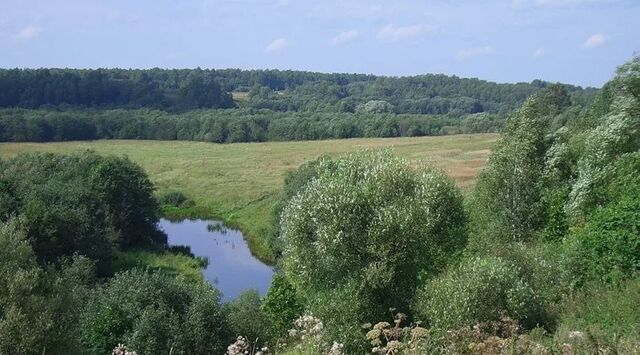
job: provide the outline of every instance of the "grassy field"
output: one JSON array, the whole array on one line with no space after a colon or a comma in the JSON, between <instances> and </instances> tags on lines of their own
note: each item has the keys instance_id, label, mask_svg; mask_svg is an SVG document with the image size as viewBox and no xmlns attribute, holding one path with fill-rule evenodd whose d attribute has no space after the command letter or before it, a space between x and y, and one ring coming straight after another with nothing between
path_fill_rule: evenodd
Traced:
<instances>
[{"instance_id":1,"label":"grassy field","mask_svg":"<svg viewBox=\"0 0 640 355\"><path fill-rule=\"evenodd\" d=\"M335 156L349 152L368 149L392 148L395 153L408 159L415 164L427 163L440 167L453 177L461 188L468 188L488 157L499 135L493 134L477 134L433 137L356 139L319 141L219 144L179 141L126 141L112 140L81 142L43 143L0 143L0 157L6 159L25 152L50 152L63 153L91 149L103 154L126 155L139 164L147 171L160 193L171 190L180 190L196 202L196 207L187 212L193 216L219 218L243 231L253 252L263 260L269 261L271 256L262 236L269 231L272 206L278 198L286 172L295 168L303 162L323 154Z\"/></svg>"},{"instance_id":2,"label":"grassy field","mask_svg":"<svg viewBox=\"0 0 640 355\"><path fill-rule=\"evenodd\" d=\"M158 252L137 250L131 251L115 251L114 255L112 268L114 273L134 268L157 270L172 276L181 275L193 280L198 280L203 278L201 268L203 267L203 263L197 259L185 255L167 252Z\"/></svg>"}]
</instances>

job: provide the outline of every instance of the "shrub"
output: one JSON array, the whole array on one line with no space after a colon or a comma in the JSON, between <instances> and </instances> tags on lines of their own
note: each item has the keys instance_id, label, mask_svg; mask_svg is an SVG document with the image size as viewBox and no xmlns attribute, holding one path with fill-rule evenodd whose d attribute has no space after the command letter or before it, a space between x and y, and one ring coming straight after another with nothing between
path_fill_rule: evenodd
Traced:
<instances>
[{"instance_id":1,"label":"shrub","mask_svg":"<svg viewBox=\"0 0 640 355\"><path fill-rule=\"evenodd\" d=\"M521 278L531 286L535 293L540 304L546 308L546 317L555 317L559 311L557 305L567 296L574 292L576 284L576 277L571 268L571 260L566 249L556 243L540 243L534 246L529 246L521 244L517 244L505 249L503 259L517 266ZM547 318L541 325L552 328L555 322L554 318Z\"/></svg>"},{"instance_id":2,"label":"shrub","mask_svg":"<svg viewBox=\"0 0 640 355\"><path fill-rule=\"evenodd\" d=\"M299 166L296 170L291 171L285 176L282 195L274 207L272 214L272 223L274 227L272 232L268 237L268 242L270 247L274 254L278 257L282 256L283 246L279 237L281 230L281 222L283 210L287 206L291 199L304 190L307 184L319 175L321 167L326 169L326 164L331 164L331 159L327 156L322 156L312 160L308 161Z\"/></svg>"},{"instance_id":3,"label":"shrub","mask_svg":"<svg viewBox=\"0 0 640 355\"><path fill-rule=\"evenodd\" d=\"M306 188L293 198L285 210L282 219L282 237L285 246L283 264L287 276L308 305L309 309L333 328L338 320L356 325L383 317L391 306L407 310L421 273L430 274L442 269L464 246L466 238L465 221L461 196L451 180L440 173L429 170L415 171L408 163L385 152L351 154L330 162L320 162L318 177L307 184ZM343 306L342 311L334 308L337 301ZM319 308L333 310L321 313ZM346 313L354 316L350 319L342 314Z\"/></svg>"},{"instance_id":4,"label":"shrub","mask_svg":"<svg viewBox=\"0 0 640 355\"><path fill-rule=\"evenodd\" d=\"M169 191L160 197L159 200L160 204L164 205L168 205L174 207L181 207L189 201L185 194L180 191Z\"/></svg>"},{"instance_id":5,"label":"shrub","mask_svg":"<svg viewBox=\"0 0 640 355\"><path fill-rule=\"evenodd\" d=\"M284 275L280 273L276 273L273 278L270 286L261 305L261 308L269 323L269 334L272 339L285 335L292 325L294 320L304 312L304 308L299 301L294 288Z\"/></svg>"},{"instance_id":6,"label":"shrub","mask_svg":"<svg viewBox=\"0 0 640 355\"><path fill-rule=\"evenodd\" d=\"M235 299L225 305L225 311L230 326L234 336L243 336L252 343L265 344L270 340L267 335L268 329L268 321L264 313L261 308L261 298L257 290L249 290L242 293Z\"/></svg>"},{"instance_id":7,"label":"shrub","mask_svg":"<svg viewBox=\"0 0 640 355\"><path fill-rule=\"evenodd\" d=\"M343 355L344 345L335 341L331 342L327 336L324 324L320 319L310 314L304 314L294 320L292 327L289 331L286 340L286 344L283 354L290 355Z\"/></svg>"},{"instance_id":8,"label":"shrub","mask_svg":"<svg viewBox=\"0 0 640 355\"><path fill-rule=\"evenodd\" d=\"M468 260L428 283L417 296L416 311L421 319L428 321L431 326L437 330L443 331L473 325L480 322L496 321L503 315L530 325L534 325L540 310L538 298L529 284L520 277L520 271L518 267L500 258L492 257L480 258L476 257Z\"/></svg>"},{"instance_id":9,"label":"shrub","mask_svg":"<svg viewBox=\"0 0 640 355\"><path fill-rule=\"evenodd\" d=\"M36 254L39 262L43 265L50 263L57 263L61 257L66 257L77 253L88 257L96 261L97 272L101 275L108 275L111 271L112 243L104 210L104 206L96 195L85 186L81 185L73 186L63 185L53 180L42 185L36 185L23 195L24 202L20 208L18 215L24 220L25 230Z\"/></svg>"},{"instance_id":10,"label":"shrub","mask_svg":"<svg viewBox=\"0 0 640 355\"><path fill-rule=\"evenodd\" d=\"M640 153L622 155L609 171L610 179L606 185L598 187L597 192L604 204L589 215L587 223L580 228L576 228L569 237L566 243L572 257L576 273L581 276L582 281L597 280L608 282L616 282L623 278L636 275L640 268L640 177L637 173L640 168Z\"/></svg>"},{"instance_id":11,"label":"shrub","mask_svg":"<svg viewBox=\"0 0 640 355\"><path fill-rule=\"evenodd\" d=\"M592 284L586 287L583 292L567 299L563 304L564 309L554 336L555 340L559 345L567 343L575 349L576 353L581 353L580 350L590 349L590 352L584 351L584 353L609 353L632 354L640 350L640 295L640 279L633 279L616 286L611 286Z\"/></svg>"},{"instance_id":12,"label":"shrub","mask_svg":"<svg viewBox=\"0 0 640 355\"><path fill-rule=\"evenodd\" d=\"M566 195L563 191L553 191L548 198L547 206L548 206L546 225L542 233L542 236L545 241L556 242L563 240L567 233L568 233L569 227L564 206Z\"/></svg>"},{"instance_id":13,"label":"shrub","mask_svg":"<svg viewBox=\"0 0 640 355\"><path fill-rule=\"evenodd\" d=\"M50 154L33 154L21 155L2 163L0 171L0 220L12 216L21 216L29 240L38 259L42 264L57 263L60 258L78 253L97 261L97 270L100 275L110 274L111 251L113 245L123 248L134 246L165 245L167 236L157 230L156 204L152 197L153 186L142 169L126 158L105 157L89 151L80 153L62 155Z\"/></svg>"},{"instance_id":14,"label":"shrub","mask_svg":"<svg viewBox=\"0 0 640 355\"><path fill-rule=\"evenodd\" d=\"M54 354L71 353L81 353L81 344L78 335L80 331L78 323L79 311L82 306L88 285L93 281L93 263L83 257L76 257L61 264L59 269L49 268L44 270L38 265L34 252L26 239L26 235L17 221L13 220L5 224L0 223L0 354L41 354L45 352Z\"/></svg>"},{"instance_id":15,"label":"shrub","mask_svg":"<svg viewBox=\"0 0 640 355\"><path fill-rule=\"evenodd\" d=\"M616 282L623 278L636 275L640 268L640 200L633 202L625 202L603 208L592 214L584 227L572 235L567 243L579 275L585 280L599 280L607 282Z\"/></svg>"},{"instance_id":16,"label":"shrub","mask_svg":"<svg viewBox=\"0 0 640 355\"><path fill-rule=\"evenodd\" d=\"M181 278L174 279L157 272L146 272L133 269L116 275L93 297L84 311L82 324L83 332L82 337L86 348L93 354L106 354L119 344L125 344L139 354L171 354L223 353L231 337L219 300L220 293L204 281L191 281Z\"/></svg>"},{"instance_id":17,"label":"shrub","mask_svg":"<svg viewBox=\"0 0 640 355\"><path fill-rule=\"evenodd\" d=\"M106 215L108 223L118 235L116 240L122 248L156 245L164 246L167 238L162 233L158 233L156 225L158 221L156 202L152 195L155 188L142 168L127 158L123 158L111 156L102 157L98 156L97 161L92 167L88 183L100 199L106 206Z\"/></svg>"},{"instance_id":18,"label":"shrub","mask_svg":"<svg viewBox=\"0 0 640 355\"><path fill-rule=\"evenodd\" d=\"M597 118L599 125L587 132L582 153L577 165L577 178L570 192L567 207L570 216L577 221L581 221L595 208L603 203L602 196L598 193L601 186L607 185L616 162L624 153L637 152L640 147L639 133L640 129L640 100L625 90L618 89L611 102L605 115ZM626 81L633 77L640 78L640 74L636 71L627 76ZM613 83L617 85L619 77Z\"/></svg>"}]
</instances>

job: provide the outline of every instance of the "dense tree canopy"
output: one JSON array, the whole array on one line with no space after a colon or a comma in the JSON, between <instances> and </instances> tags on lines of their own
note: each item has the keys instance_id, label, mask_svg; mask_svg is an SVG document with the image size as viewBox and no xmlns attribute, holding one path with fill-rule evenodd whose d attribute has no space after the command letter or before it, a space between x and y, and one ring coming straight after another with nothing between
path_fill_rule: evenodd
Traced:
<instances>
[{"instance_id":1,"label":"dense tree canopy","mask_svg":"<svg viewBox=\"0 0 640 355\"><path fill-rule=\"evenodd\" d=\"M503 119L498 115L482 113L457 117L446 115L424 115L381 113L372 114L356 113L318 113L276 112L265 110L239 109L231 110L196 110L178 114L157 110L142 109L130 110L119 109L111 110L48 110L0 109L0 141L20 142L25 141L39 142L104 139L188 140L223 143L297 140L310 140L370 137L430 136L461 133L497 132L503 124Z\"/></svg>"},{"instance_id":2,"label":"dense tree canopy","mask_svg":"<svg viewBox=\"0 0 640 355\"><path fill-rule=\"evenodd\" d=\"M419 136L464 133L494 132L500 129L505 117L524 102L526 98L548 87L563 88L565 102L589 103L596 90L564 85L553 85L539 80L531 83L501 84L474 79L464 79L442 75L427 75L408 77L387 77L353 74L326 74L306 72L269 70L198 70L177 70L150 69L146 70L103 69L87 70L63 69L0 69L0 131L0 141L57 141L103 139L138 139L193 140L223 143L277 140L308 140L334 138Z\"/></svg>"},{"instance_id":3,"label":"dense tree canopy","mask_svg":"<svg viewBox=\"0 0 640 355\"><path fill-rule=\"evenodd\" d=\"M171 109L190 109L206 107L232 107L233 103L230 95L223 90L215 79L211 71L193 70L176 70L172 71L154 70L104 70L45 69L25 70L15 69L11 70L0 70L0 107L39 107L45 105L65 105L99 107L139 107L146 106Z\"/></svg>"},{"instance_id":4,"label":"dense tree canopy","mask_svg":"<svg viewBox=\"0 0 640 355\"><path fill-rule=\"evenodd\" d=\"M156 203L152 196L153 187L144 171L126 158L104 157L91 152L86 152L69 155L39 154L23 155L0 163L0 220L5 221L12 217L20 217L29 240L38 259L42 264L56 263L61 256L69 256L78 253L96 261L99 274L110 274L111 248L128 248L136 246L164 246L166 237L156 229L157 218Z\"/></svg>"},{"instance_id":5,"label":"dense tree canopy","mask_svg":"<svg viewBox=\"0 0 640 355\"><path fill-rule=\"evenodd\" d=\"M35 108L45 105L68 105L90 107L150 107L174 110L185 110L199 108L227 108L235 106L228 92L237 91L249 92L247 105L253 108L277 111L354 112L360 105L370 112L376 106L375 111L420 114L470 113L485 112L504 114L516 108L530 95L549 84L538 80L529 83L501 84L475 79L467 79L443 75L424 75L399 78L357 74L329 74L295 71L263 70L219 70L181 69L167 70L158 68L145 70L103 69L86 70L64 69L0 69L0 107L18 107ZM593 90L570 86L570 92L583 100L593 95Z\"/></svg>"}]
</instances>

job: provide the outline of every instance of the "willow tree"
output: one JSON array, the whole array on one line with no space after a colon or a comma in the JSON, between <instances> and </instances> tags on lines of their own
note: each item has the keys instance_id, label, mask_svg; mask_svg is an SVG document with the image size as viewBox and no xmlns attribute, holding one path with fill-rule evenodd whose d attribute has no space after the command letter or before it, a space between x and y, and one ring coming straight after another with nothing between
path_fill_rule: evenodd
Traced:
<instances>
[{"instance_id":1,"label":"willow tree","mask_svg":"<svg viewBox=\"0 0 640 355\"><path fill-rule=\"evenodd\" d=\"M466 240L464 215L461 195L451 180L439 172L426 169L415 170L405 161L386 152L376 153L351 154L336 160L322 160L317 167L317 177L307 184L304 189L291 199L282 216L283 264L285 272L311 312L330 325L336 339L352 344L351 331L356 332L360 324L386 319L389 307L394 307L407 312L421 275L441 270L447 262L463 248Z\"/></svg>"}]
</instances>

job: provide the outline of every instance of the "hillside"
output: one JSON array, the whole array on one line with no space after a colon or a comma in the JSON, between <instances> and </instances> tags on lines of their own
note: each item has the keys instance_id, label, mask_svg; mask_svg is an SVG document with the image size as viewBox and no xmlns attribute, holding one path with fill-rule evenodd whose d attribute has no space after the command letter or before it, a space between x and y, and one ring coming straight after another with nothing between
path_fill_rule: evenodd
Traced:
<instances>
[{"instance_id":1,"label":"hillside","mask_svg":"<svg viewBox=\"0 0 640 355\"><path fill-rule=\"evenodd\" d=\"M530 83L502 84L477 79L434 74L400 77L337 73L329 74L299 71L225 69L221 70L187 69L97 69L93 70L45 68L41 69L0 69L0 107L14 107L33 108L64 105L80 107L133 108L143 107L179 111L201 108L227 108L236 107L230 92L248 92L248 98L240 104L250 108L302 112L386 112L416 114L469 114L483 112L505 115L522 104L526 98L550 84L536 79ZM583 103L593 97L596 89L566 85L578 103Z\"/></svg>"}]
</instances>

